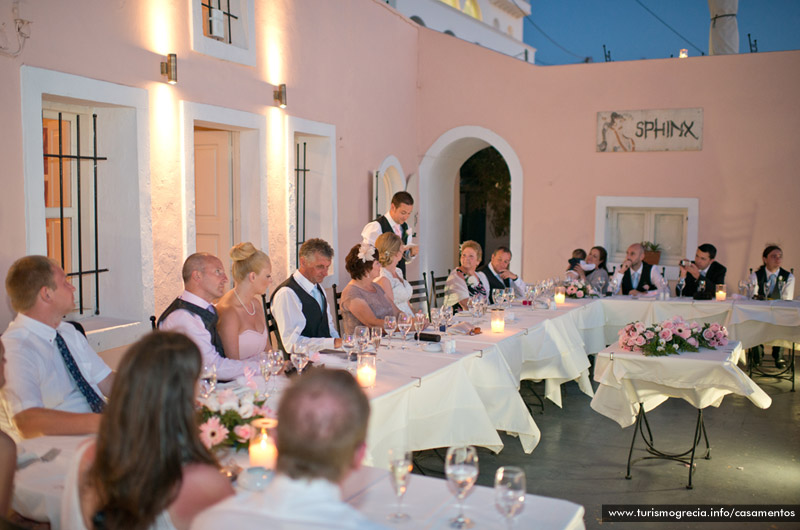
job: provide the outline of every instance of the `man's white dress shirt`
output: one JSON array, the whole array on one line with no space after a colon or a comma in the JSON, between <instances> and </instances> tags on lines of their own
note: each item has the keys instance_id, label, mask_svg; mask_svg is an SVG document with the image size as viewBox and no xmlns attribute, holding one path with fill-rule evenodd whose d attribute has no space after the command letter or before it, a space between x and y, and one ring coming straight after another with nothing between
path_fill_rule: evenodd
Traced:
<instances>
[{"instance_id":1,"label":"man's white dress shirt","mask_svg":"<svg viewBox=\"0 0 800 530\"><path fill-rule=\"evenodd\" d=\"M664 281L659 271L657 266L651 266L650 281L650 285L661 286ZM618 270L614 273L613 280L617 280L617 286L613 294L618 294L622 286L622 278L625 275ZM631 268L629 269L631 274L631 280L633 283L634 273L639 281L637 284L641 281L641 275L643 267L643 263L640 263L639 267L635 270ZM636 290L636 285L631 288Z\"/></svg>"},{"instance_id":2,"label":"man's white dress shirt","mask_svg":"<svg viewBox=\"0 0 800 530\"><path fill-rule=\"evenodd\" d=\"M323 289L323 294L326 298L328 326L331 334L331 338L311 338L300 335L306 326L306 319L302 311L302 302L294 291L288 287L283 287L276 292L272 300L271 309L281 335L281 340L286 350L291 352L296 345L304 346L311 350L334 349L334 339L339 337L334 320L331 315L331 306ZM318 295L315 294L316 286L298 271L294 271L293 277L300 287L316 300Z\"/></svg>"},{"instance_id":3,"label":"man's white dress shirt","mask_svg":"<svg viewBox=\"0 0 800 530\"><path fill-rule=\"evenodd\" d=\"M790 273L781 291L781 300L792 300L794 297L794 288L795 280L794 275ZM750 275L749 280L751 284L755 285L754 296L759 295L759 286L757 281L755 272ZM765 271L767 280L768 282L771 274L775 274L776 276L774 281L777 282L777 276L780 270L780 269L771 272L767 270ZM774 282L773 286L774 289Z\"/></svg>"},{"instance_id":4,"label":"man's white dress shirt","mask_svg":"<svg viewBox=\"0 0 800 530\"><path fill-rule=\"evenodd\" d=\"M369 243L374 246L377 239L383 232L381 227L378 221L373 221L364 226L361 234L363 242ZM396 223L391 216L388 210L384 215L395 234L402 237L402 228L401 224ZM403 242L404 245L412 245L412 236L410 226L407 233L408 237L408 242ZM415 256L411 256L408 250L404 254L404 260L407 262L411 262Z\"/></svg>"},{"instance_id":5,"label":"man's white dress shirt","mask_svg":"<svg viewBox=\"0 0 800 530\"><path fill-rule=\"evenodd\" d=\"M327 529L349 529L353 530L387 528L382 525L371 521L353 507L341 500L340 487L324 479L306 480L294 480L285 475L277 474L264 491L258 492L241 491L235 495L213 506L196 517L191 528L195 530L218 530L222 528L278 528L282 530Z\"/></svg>"},{"instance_id":6,"label":"man's white dress shirt","mask_svg":"<svg viewBox=\"0 0 800 530\"><path fill-rule=\"evenodd\" d=\"M526 283L518 276L516 280L512 280L509 278L512 287L514 287L515 293L519 296L523 296L525 293ZM501 283L505 283L498 272L495 270L490 262L487 268ZM487 290L487 295L489 294L489 290Z\"/></svg>"},{"instance_id":7,"label":"man's white dress shirt","mask_svg":"<svg viewBox=\"0 0 800 530\"><path fill-rule=\"evenodd\" d=\"M255 361L248 362L221 357L211 341L211 335L204 325L203 321L200 316L189 311L178 309L169 314L159 326L160 330L179 332L189 337L197 346L201 352L204 364L212 364L216 367L217 377L221 380L233 380L244 374L245 367L249 366L257 372L259 368ZM216 312L212 304L200 297L188 291L184 291L179 298L204 309L211 309Z\"/></svg>"},{"instance_id":8,"label":"man's white dress shirt","mask_svg":"<svg viewBox=\"0 0 800 530\"><path fill-rule=\"evenodd\" d=\"M68 371L55 342L56 331L62 336L82 375L99 396L103 395L98 386L112 371L91 347L85 337L72 325L63 321L55 328L19 313L1 336L5 347L6 369L6 384L2 391L4 406L9 420L22 411L33 408L43 408L76 413L88 413L92 411L85 397L80 391ZM11 435L19 435L14 426Z\"/></svg>"}]
</instances>

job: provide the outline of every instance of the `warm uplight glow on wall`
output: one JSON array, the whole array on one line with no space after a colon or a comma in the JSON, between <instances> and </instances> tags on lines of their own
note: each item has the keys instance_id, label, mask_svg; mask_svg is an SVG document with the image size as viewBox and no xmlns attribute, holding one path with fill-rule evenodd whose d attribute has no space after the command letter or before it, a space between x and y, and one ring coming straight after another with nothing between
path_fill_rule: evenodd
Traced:
<instances>
[{"instance_id":1,"label":"warm uplight glow on wall","mask_svg":"<svg viewBox=\"0 0 800 530\"><path fill-rule=\"evenodd\" d=\"M181 174L181 141L178 124L179 114L176 88L158 80L148 87L150 94L150 135L151 185L154 210L162 210L175 201L174 191L181 190L181 204L185 204L184 190L185 186L180 182ZM167 218L161 218L165 226L175 223L179 226L183 223L182 207L174 207L165 209Z\"/></svg>"},{"instance_id":2,"label":"warm uplight glow on wall","mask_svg":"<svg viewBox=\"0 0 800 530\"><path fill-rule=\"evenodd\" d=\"M159 0L150 0L149 5L147 8L148 14L146 18L147 26L146 30L148 34L146 44L150 50L160 55L166 56L169 53L174 52L173 32L174 30L173 15L172 11L169 7L170 3Z\"/></svg>"}]
</instances>

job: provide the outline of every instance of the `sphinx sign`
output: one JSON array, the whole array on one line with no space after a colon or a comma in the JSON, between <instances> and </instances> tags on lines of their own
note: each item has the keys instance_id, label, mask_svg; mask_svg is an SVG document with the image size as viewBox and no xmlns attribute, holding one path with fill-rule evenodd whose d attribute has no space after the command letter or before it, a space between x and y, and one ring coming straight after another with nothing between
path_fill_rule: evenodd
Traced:
<instances>
[{"instance_id":1,"label":"sphinx sign","mask_svg":"<svg viewBox=\"0 0 800 530\"><path fill-rule=\"evenodd\" d=\"M637 110L602 111L597 113L597 152L669 151L702 150L703 108L688 108L686 109Z\"/></svg>"}]
</instances>

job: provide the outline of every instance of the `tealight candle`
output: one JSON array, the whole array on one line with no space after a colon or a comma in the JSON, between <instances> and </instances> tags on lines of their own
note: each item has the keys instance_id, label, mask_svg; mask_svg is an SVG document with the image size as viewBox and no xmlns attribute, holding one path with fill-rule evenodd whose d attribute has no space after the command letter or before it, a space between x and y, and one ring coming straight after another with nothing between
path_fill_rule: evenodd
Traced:
<instances>
[{"instance_id":1,"label":"tealight candle","mask_svg":"<svg viewBox=\"0 0 800 530\"><path fill-rule=\"evenodd\" d=\"M505 318L505 311L502 309L492 309L491 318L491 328L493 333L500 333L504 332Z\"/></svg>"},{"instance_id":2,"label":"tealight candle","mask_svg":"<svg viewBox=\"0 0 800 530\"><path fill-rule=\"evenodd\" d=\"M356 378L360 386L366 388L371 388L375 385L376 377L376 356L372 355L365 355L363 354L358 356Z\"/></svg>"},{"instance_id":3,"label":"tealight candle","mask_svg":"<svg viewBox=\"0 0 800 530\"><path fill-rule=\"evenodd\" d=\"M556 288L554 296L554 300L557 305L561 305L565 303L566 297L566 291L565 287L561 286Z\"/></svg>"},{"instance_id":4,"label":"tealight candle","mask_svg":"<svg viewBox=\"0 0 800 530\"><path fill-rule=\"evenodd\" d=\"M716 300L719 301L725 301L727 293L726 292L725 285L723 284L718 284L716 288Z\"/></svg>"},{"instance_id":5,"label":"tealight candle","mask_svg":"<svg viewBox=\"0 0 800 530\"><path fill-rule=\"evenodd\" d=\"M274 442L268 433L267 429L275 426L276 422L267 418L259 420L254 420L251 424L256 430L250 442L248 450L249 458L249 462L251 467L259 466L268 469L274 469L277 456L277 449Z\"/></svg>"}]
</instances>

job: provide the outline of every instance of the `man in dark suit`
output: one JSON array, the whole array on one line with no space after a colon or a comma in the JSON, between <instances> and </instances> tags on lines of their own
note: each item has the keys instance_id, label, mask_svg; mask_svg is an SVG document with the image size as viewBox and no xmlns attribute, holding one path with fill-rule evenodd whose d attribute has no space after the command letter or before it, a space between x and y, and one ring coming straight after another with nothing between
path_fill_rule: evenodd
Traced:
<instances>
[{"instance_id":1,"label":"man in dark suit","mask_svg":"<svg viewBox=\"0 0 800 530\"><path fill-rule=\"evenodd\" d=\"M713 245L706 243L698 247L694 261L682 260L680 266L679 286L675 288L678 294L681 280L685 282L681 296L691 296L698 299L710 299L714 296L716 285L725 283L726 267L715 261L717 250Z\"/></svg>"},{"instance_id":2,"label":"man in dark suit","mask_svg":"<svg viewBox=\"0 0 800 530\"><path fill-rule=\"evenodd\" d=\"M622 295L637 295L651 291L657 291L663 282L662 277L657 268L643 261L644 255L644 247L639 243L634 243L627 248L626 255L626 259L615 274L614 277L621 289Z\"/></svg>"},{"instance_id":3,"label":"man in dark suit","mask_svg":"<svg viewBox=\"0 0 800 530\"><path fill-rule=\"evenodd\" d=\"M489 302L493 304L493 293L494 289L502 289L510 287L514 287L516 295L522 296L525 291L525 283L515 274L509 270L509 266L512 255L510 249L504 246L500 246L492 253L491 262L476 270L485 274L489 283Z\"/></svg>"},{"instance_id":4,"label":"man in dark suit","mask_svg":"<svg viewBox=\"0 0 800 530\"><path fill-rule=\"evenodd\" d=\"M406 273L405 263L413 260L419 251L418 246L412 244L412 236L407 222L413 211L414 199L407 191L400 191L393 195L389 211L366 225L362 231L362 240L374 246L377 238L383 233L392 232L400 237L403 245L404 257L397 265L405 277Z\"/></svg>"}]
</instances>

